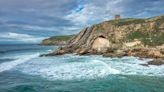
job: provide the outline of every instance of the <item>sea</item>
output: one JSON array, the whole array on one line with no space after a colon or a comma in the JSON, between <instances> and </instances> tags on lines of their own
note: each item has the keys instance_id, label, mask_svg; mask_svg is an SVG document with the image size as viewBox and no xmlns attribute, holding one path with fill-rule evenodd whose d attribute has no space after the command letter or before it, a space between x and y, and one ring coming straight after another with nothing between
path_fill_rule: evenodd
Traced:
<instances>
[{"instance_id":1,"label":"sea","mask_svg":"<svg viewBox=\"0 0 164 92\"><path fill-rule=\"evenodd\" d=\"M74 54L67 54L58 56L44 57L40 57L40 55L50 53L57 49L60 46L44 46L32 44L14 44L12 45L0 45L0 92L164 92L164 65L158 66L151 65L147 66L143 66L142 64L148 64L146 63L152 59L142 59L135 57L112 58L108 57L104 57L100 55L95 55L81 56Z\"/></svg>"}]
</instances>

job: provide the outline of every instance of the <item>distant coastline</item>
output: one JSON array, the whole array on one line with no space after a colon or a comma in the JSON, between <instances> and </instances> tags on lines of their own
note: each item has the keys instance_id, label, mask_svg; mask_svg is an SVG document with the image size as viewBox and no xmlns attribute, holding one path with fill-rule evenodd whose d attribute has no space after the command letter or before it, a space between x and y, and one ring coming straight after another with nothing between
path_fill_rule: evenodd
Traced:
<instances>
[{"instance_id":1,"label":"distant coastline","mask_svg":"<svg viewBox=\"0 0 164 92\"><path fill-rule=\"evenodd\" d=\"M74 35L64 35L62 36L53 36L49 38L45 39L42 41L41 45L66 45L67 43Z\"/></svg>"}]
</instances>

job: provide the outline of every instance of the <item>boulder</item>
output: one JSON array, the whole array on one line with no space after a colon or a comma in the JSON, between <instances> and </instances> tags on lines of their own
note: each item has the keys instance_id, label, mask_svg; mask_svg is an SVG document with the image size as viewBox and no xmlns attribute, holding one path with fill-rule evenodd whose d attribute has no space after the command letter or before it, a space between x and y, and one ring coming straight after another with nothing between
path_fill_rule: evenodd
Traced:
<instances>
[{"instance_id":1,"label":"boulder","mask_svg":"<svg viewBox=\"0 0 164 92\"><path fill-rule=\"evenodd\" d=\"M154 59L153 61L149 61L148 64L149 65L155 65L159 66L160 65L164 65L164 60L162 59Z\"/></svg>"},{"instance_id":2,"label":"boulder","mask_svg":"<svg viewBox=\"0 0 164 92\"><path fill-rule=\"evenodd\" d=\"M104 53L103 56L106 57L120 57L118 58L122 57L127 56L126 52L122 50L115 50L114 52L110 53Z\"/></svg>"}]
</instances>

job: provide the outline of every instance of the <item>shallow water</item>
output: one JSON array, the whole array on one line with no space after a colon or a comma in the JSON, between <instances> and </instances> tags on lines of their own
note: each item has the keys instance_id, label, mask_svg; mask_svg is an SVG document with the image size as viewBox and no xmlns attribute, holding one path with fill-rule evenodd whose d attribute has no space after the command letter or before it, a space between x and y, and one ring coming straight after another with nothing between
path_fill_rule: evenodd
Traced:
<instances>
[{"instance_id":1,"label":"shallow water","mask_svg":"<svg viewBox=\"0 0 164 92\"><path fill-rule=\"evenodd\" d=\"M81 56L70 54L60 56L52 57L39 57L40 54L48 53L52 51L57 47L53 46L49 46L27 45L11 45L9 46L1 46L0 51L0 92L164 92L164 66L154 66L152 65L148 67L147 66L143 66L140 64L145 64L150 60L146 59L141 60L138 58L133 57L115 58L105 58L101 56L94 55L88 56ZM18 49L19 46L19 51Z\"/></svg>"}]
</instances>

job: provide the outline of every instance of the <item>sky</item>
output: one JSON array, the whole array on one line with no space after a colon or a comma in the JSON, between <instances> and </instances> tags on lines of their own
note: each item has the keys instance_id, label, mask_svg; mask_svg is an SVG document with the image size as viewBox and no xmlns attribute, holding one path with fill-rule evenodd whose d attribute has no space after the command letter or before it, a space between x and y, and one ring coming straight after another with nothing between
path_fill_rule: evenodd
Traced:
<instances>
[{"instance_id":1,"label":"sky","mask_svg":"<svg viewBox=\"0 0 164 92\"><path fill-rule=\"evenodd\" d=\"M164 14L164 0L0 0L0 44L7 43L37 43L41 41L43 39L56 35L64 35L75 34L79 32L80 30L84 28L103 21L110 20L114 18L114 15L119 14L124 18L146 18L156 16L163 14Z\"/></svg>"}]
</instances>

